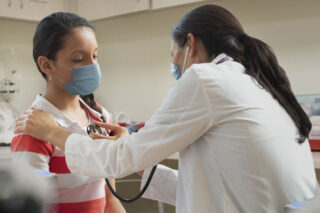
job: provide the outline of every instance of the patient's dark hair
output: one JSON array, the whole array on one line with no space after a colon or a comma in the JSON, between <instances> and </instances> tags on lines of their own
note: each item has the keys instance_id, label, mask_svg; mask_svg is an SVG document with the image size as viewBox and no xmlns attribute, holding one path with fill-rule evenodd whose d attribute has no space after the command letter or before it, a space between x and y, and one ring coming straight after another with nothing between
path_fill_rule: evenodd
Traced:
<instances>
[{"instance_id":1,"label":"patient's dark hair","mask_svg":"<svg viewBox=\"0 0 320 213\"><path fill-rule=\"evenodd\" d=\"M241 25L234 15L222 7L214 5L204 5L191 11L173 28L172 33L173 40L178 44L180 48L184 47L188 41L187 34L191 33L202 42L206 50L208 57L212 59L222 53L226 54L245 66L247 74L251 76L265 89L275 98L286 111L292 119L298 129L300 134L299 143L303 143L309 135L311 128L311 123L307 115L297 101L293 93L287 76L284 70L279 64L275 55L270 47L265 43L255 38L248 36L244 31Z\"/></svg>"},{"instance_id":2,"label":"patient's dark hair","mask_svg":"<svg viewBox=\"0 0 320 213\"><path fill-rule=\"evenodd\" d=\"M47 80L46 74L42 72L39 66L38 61L38 56L44 56L52 60L56 59L57 52L63 48L64 43L66 36L72 33L72 29L79 27L87 27L95 31L94 25L84 18L72 13L64 12L58 12L50 15L41 20L37 26L36 31L33 38L33 57L38 69L43 77ZM94 95L92 94L81 97L91 108L101 113L102 113L102 108L98 107L94 99ZM102 118L105 122L105 118Z\"/></svg>"}]
</instances>

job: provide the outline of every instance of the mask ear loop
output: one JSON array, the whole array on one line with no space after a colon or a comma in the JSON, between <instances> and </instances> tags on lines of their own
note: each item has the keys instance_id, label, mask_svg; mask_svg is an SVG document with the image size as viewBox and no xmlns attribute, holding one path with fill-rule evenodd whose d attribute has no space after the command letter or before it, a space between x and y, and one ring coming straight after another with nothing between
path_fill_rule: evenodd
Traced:
<instances>
[{"instance_id":1,"label":"mask ear loop","mask_svg":"<svg viewBox=\"0 0 320 213\"><path fill-rule=\"evenodd\" d=\"M182 75L185 71L186 63L187 61L188 53L190 49L190 47L188 46L185 54L183 67L182 70Z\"/></svg>"},{"instance_id":2,"label":"mask ear loop","mask_svg":"<svg viewBox=\"0 0 320 213\"><path fill-rule=\"evenodd\" d=\"M52 62L56 64L56 65L64 68L67 69L72 73L72 68L70 68L68 67L57 63L56 61L52 60ZM58 80L59 81L63 84L69 85L70 84L66 83L59 78L57 78ZM78 88L74 87L72 88L78 91L77 92L81 93L81 92ZM51 80L51 72L49 76L50 77L49 80ZM74 78L72 74L72 82Z\"/></svg>"}]
</instances>

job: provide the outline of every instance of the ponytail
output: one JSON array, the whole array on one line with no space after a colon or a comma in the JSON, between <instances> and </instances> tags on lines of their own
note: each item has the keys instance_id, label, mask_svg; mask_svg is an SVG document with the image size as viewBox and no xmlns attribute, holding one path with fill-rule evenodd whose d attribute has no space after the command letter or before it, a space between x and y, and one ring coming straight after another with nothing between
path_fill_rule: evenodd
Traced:
<instances>
[{"instance_id":1,"label":"ponytail","mask_svg":"<svg viewBox=\"0 0 320 213\"><path fill-rule=\"evenodd\" d=\"M299 143L303 143L309 135L311 128L311 123L307 115L297 101L292 91L289 81L285 72L279 65L276 57L270 47L266 44L259 40L246 35L241 25L234 15L227 10L217 5L204 5L193 10L186 15L172 30L172 37L181 49L186 45L188 33L191 33L202 42L207 52L208 58L213 58L222 53L224 53L231 57L236 61L244 65L246 69L246 74L251 76L266 90L273 96L286 111L295 124L300 134Z\"/></svg>"},{"instance_id":2,"label":"ponytail","mask_svg":"<svg viewBox=\"0 0 320 213\"><path fill-rule=\"evenodd\" d=\"M246 68L246 73L251 76L265 89L274 97L287 112L297 127L300 134L299 143L303 143L307 138L310 132L312 126L310 121L308 117L298 102L295 96L292 91L289 81L285 72L282 68L278 63L277 59L272 50L268 45L261 41L257 39L251 37L245 34L240 36L240 42L242 42L244 47L244 59L243 64Z\"/></svg>"},{"instance_id":3,"label":"ponytail","mask_svg":"<svg viewBox=\"0 0 320 213\"><path fill-rule=\"evenodd\" d=\"M102 114L102 107L101 109L97 104L94 99L94 95L93 93L88 95L82 96L81 97L82 99L88 106L101 114ZM101 118L103 122L106 122L106 120L104 116L102 115Z\"/></svg>"}]
</instances>

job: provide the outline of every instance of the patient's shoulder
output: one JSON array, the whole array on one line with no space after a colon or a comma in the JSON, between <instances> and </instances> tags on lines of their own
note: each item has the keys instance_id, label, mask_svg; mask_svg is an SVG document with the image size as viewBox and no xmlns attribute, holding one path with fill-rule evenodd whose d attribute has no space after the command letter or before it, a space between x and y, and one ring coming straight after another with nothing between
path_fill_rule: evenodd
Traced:
<instances>
[{"instance_id":1,"label":"patient's shoulder","mask_svg":"<svg viewBox=\"0 0 320 213\"><path fill-rule=\"evenodd\" d=\"M54 146L47 142L36 139L29 135L25 134L18 134L20 135L15 135L13 139L12 138L11 148L11 152L30 152L47 155L48 156L52 156L54 150Z\"/></svg>"}]
</instances>

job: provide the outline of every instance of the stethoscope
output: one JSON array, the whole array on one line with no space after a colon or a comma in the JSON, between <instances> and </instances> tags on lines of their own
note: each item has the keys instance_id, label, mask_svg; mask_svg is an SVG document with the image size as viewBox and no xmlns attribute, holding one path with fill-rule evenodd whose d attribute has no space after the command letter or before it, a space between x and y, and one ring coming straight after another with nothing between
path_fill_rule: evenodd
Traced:
<instances>
[{"instance_id":1,"label":"stethoscope","mask_svg":"<svg viewBox=\"0 0 320 213\"><path fill-rule=\"evenodd\" d=\"M157 165L154 165L152 169L148 178L143 188L138 195L130 199L124 198L117 194L111 185L108 179L106 177L106 183L111 192L115 197L121 201L128 203L134 202L135 201L141 197L144 194L148 187L152 179L154 174L157 167ZM92 133L97 133L102 134L103 132L101 128L97 125L93 124L89 124L86 130L88 135L90 135ZM112 132L108 134L111 136L113 135Z\"/></svg>"},{"instance_id":2,"label":"stethoscope","mask_svg":"<svg viewBox=\"0 0 320 213\"><path fill-rule=\"evenodd\" d=\"M156 164L152 169L148 178L143 188L140 193L136 196L130 199L124 198L117 194L111 185L108 179L104 179L106 180L106 183L111 192L115 197L121 201L128 203L134 202L134 201L138 199L144 194L150 183L156 170L157 166ZM102 129L98 126L94 124L91 124L87 126L87 134L89 135L92 133L97 133L101 134L103 133ZM231 59L228 57L224 57L215 64L217 65L227 61ZM113 135L112 132L108 134L111 136Z\"/></svg>"}]
</instances>

